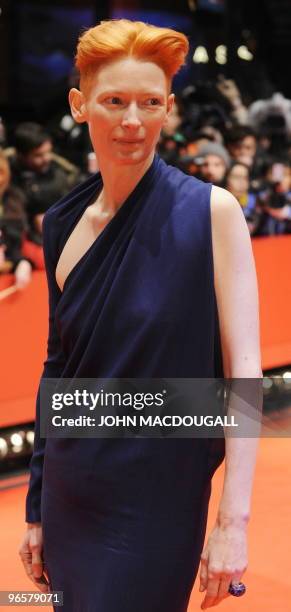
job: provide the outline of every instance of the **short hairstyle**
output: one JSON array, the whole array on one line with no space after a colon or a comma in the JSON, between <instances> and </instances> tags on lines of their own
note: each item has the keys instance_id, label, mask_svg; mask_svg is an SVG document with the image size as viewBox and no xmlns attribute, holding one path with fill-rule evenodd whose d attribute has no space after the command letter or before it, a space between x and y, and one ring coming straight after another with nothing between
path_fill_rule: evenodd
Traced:
<instances>
[{"instance_id":1,"label":"short hairstyle","mask_svg":"<svg viewBox=\"0 0 291 612\"><path fill-rule=\"evenodd\" d=\"M133 57L139 60L154 62L162 69L170 82L174 76L185 62L185 59L189 49L189 43L187 38L184 34L168 28L158 27L138 21L133 21L126 19L103 21L98 25L87 30L79 37L75 62L80 74L80 84L81 90L100 66L111 61L128 57Z\"/></svg>"},{"instance_id":2,"label":"short hairstyle","mask_svg":"<svg viewBox=\"0 0 291 612\"><path fill-rule=\"evenodd\" d=\"M32 122L23 122L17 126L14 135L13 141L17 152L24 155L28 153L32 150L42 145L45 141L51 140L51 136L46 132L42 126L36 123Z\"/></svg>"},{"instance_id":3,"label":"short hairstyle","mask_svg":"<svg viewBox=\"0 0 291 612\"><path fill-rule=\"evenodd\" d=\"M226 131L225 136L225 141L226 145L229 145L234 144L240 142L245 138L250 136L255 138L256 140L256 134L255 130L251 127L247 125L236 125Z\"/></svg>"}]
</instances>

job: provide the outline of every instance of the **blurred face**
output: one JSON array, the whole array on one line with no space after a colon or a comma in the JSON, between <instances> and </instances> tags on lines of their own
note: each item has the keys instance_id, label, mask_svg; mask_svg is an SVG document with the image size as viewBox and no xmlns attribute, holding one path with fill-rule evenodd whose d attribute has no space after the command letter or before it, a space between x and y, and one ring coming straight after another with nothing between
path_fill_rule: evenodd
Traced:
<instances>
[{"instance_id":1,"label":"blurred face","mask_svg":"<svg viewBox=\"0 0 291 612\"><path fill-rule=\"evenodd\" d=\"M8 187L10 182L10 171L8 162L4 159L0 159L0 195L4 194L4 193Z\"/></svg>"},{"instance_id":2,"label":"blurred face","mask_svg":"<svg viewBox=\"0 0 291 612\"><path fill-rule=\"evenodd\" d=\"M28 168L36 172L43 173L47 171L50 165L52 158L52 151L53 149L51 140L47 140L38 147L25 154L20 156L23 164Z\"/></svg>"},{"instance_id":3,"label":"blurred face","mask_svg":"<svg viewBox=\"0 0 291 612\"><path fill-rule=\"evenodd\" d=\"M286 166L284 166L283 170L283 174L280 186L282 192L287 192L291 190L291 168Z\"/></svg>"},{"instance_id":4,"label":"blurred face","mask_svg":"<svg viewBox=\"0 0 291 612\"><path fill-rule=\"evenodd\" d=\"M247 168L241 165L235 165L231 170L228 175L226 187L234 196L238 198L242 196L248 192L249 186L249 174Z\"/></svg>"},{"instance_id":5,"label":"blurred face","mask_svg":"<svg viewBox=\"0 0 291 612\"><path fill-rule=\"evenodd\" d=\"M277 192L288 193L291 189L291 168L283 164L277 163L272 166L267 173L266 177L268 181L277 185Z\"/></svg>"},{"instance_id":6,"label":"blurred face","mask_svg":"<svg viewBox=\"0 0 291 612\"><path fill-rule=\"evenodd\" d=\"M233 158L244 163L249 166L251 166L256 153L257 146L255 137L250 135L251 136L247 136L240 141L231 145L229 148Z\"/></svg>"},{"instance_id":7,"label":"blurred face","mask_svg":"<svg viewBox=\"0 0 291 612\"><path fill-rule=\"evenodd\" d=\"M173 109L169 117L168 123L164 126L163 130L166 135L174 135L175 133L178 129L181 124L181 118L177 104L173 104Z\"/></svg>"},{"instance_id":8,"label":"blurred face","mask_svg":"<svg viewBox=\"0 0 291 612\"><path fill-rule=\"evenodd\" d=\"M226 165L222 158L221 158L216 155L207 155L205 158L203 163L200 168L200 172L202 176L206 181L214 183L221 183L224 178L226 170Z\"/></svg>"},{"instance_id":9,"label":"blurred face","mask_svg":"<svg viewBox=\"0 0 291 612\"><path fill-rule=\"evenodd\" d=\"M87 121L92 144L99 163L109 162L120 165L129 164L133 165L146 161L153 153L159 138L161 129L166 122L174 102L174 96L168 94L169 83L163 70L154 63L141 61L131 58L125 58L106 65L100 68L91 84L89 92L85 95L75 89L70 91L70 100L73 116L78 122Z\"/></svg>"}]
</instances>

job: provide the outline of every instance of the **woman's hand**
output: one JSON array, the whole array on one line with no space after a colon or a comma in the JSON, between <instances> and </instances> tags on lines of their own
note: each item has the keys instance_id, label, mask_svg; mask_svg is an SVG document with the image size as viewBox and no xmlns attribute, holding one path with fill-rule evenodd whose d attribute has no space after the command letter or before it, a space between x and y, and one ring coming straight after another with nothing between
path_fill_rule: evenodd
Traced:
<instances>
[{"instance_id":1,"label":"woman's hand","mask_svg":"<svg viewBox=\"0 0 291 612\"><path fill-rule=\"evenodd\" d=\"M200 591L206 591L204 599L201 605L201 610L216 605L225 598L229 596L228 589L231 582L238 583L247 567L247 544L246 525L234 524L223 526L216 524L201 555L200 580Z\"/></svg>"},{"instance_id":2,"label":"woman's hand","mask_svg":"<svg viewBox=\"0 0 291 612\"><path fill-rule=\"evenodd\" d=\"M27 575L30 579L41 592L45 593L49 593L49 583L48 578L44 573L44 565L42 555L43 545L42 528L40 523L32 523L27 525L27 530L25 534L21 545L19 549L19 553Z\"/></svg>"},{"instance_id":3,"label":"woman's hand","mask_svg":"<svg viewBox=\"0 0 291 612\"><path fill-rule=\"evenodd\" d=\"M15 275L15 283L18 289L23 289L28 285L31 280L32 272L32 267L30 263L26 260L20 260L20 261L17 266L14 273Z\"/></svg>"}]
</instances>

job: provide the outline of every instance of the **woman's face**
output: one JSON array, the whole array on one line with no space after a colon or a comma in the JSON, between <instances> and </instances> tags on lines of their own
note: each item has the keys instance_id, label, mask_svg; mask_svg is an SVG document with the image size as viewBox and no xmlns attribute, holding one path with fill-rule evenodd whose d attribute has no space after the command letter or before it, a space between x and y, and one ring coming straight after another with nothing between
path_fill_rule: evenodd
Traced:
<instances>
[{"instance_id":1,"label":"woman's face","mask_svg":"<svg viewBox=\"0 0 291 612\"><path fill-rule=\"evenodd\" d=\"M142 163L153 153L159 138L160 132L172 108L174 100L174 94L168 94L168 83L165 72L153 62L139 61L133 58L126 58L107 64L100 68L93 79L86 97L77 90L72 90L75 94L70 93L71 101L79 96L79 103L83 99L83 120L87 121L92 144L99 162L112 162L121 165Z\"/></svg>"},{"instance_id":2,"label":"woman's face","mask_svg":"<svg viewBox=\"0 0 291 612\"><path fill-rule=\"evenodd\" d=\"M228 175L226 187L235 197L239 197L247 193L249 188L249 176L247 168L241 165L235 165L230 171Z\"/></svg>"}]
</instances>

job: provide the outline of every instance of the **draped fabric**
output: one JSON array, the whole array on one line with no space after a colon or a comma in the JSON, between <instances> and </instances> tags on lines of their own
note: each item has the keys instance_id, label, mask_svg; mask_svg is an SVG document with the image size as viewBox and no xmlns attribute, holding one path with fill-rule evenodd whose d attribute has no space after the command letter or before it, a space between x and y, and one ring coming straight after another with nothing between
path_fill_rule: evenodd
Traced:
<instances>
[{"instance_id":1,"label":"draped fabric","mask_svg":"<svg viewBox=\"0 0 291 612\"><path fill-rule=\"evenodd\" d=\"M70 272L61 292L56 283L55 269L64 246L76 224L102 188L102 176L98 173L76 188L46 212L43 229L45 257L49 291L50 321L47 358L42 377L87 378L188 378L223 377L222 357L214 285L210 205L211 186L193 178L166 164L156 154L151 166L116 214ZM142 612L185 612L197 570L203 543L212 475L224 456L224 444L222 440L145 438L128 439L41 439L39 435L40 395L38 391L35 444L27 503L27 520L31 522L41 520L44 534L44 556L53 589L64 591L64 612L130 612L137 609Z\"/></svg>"}]
</instances>

